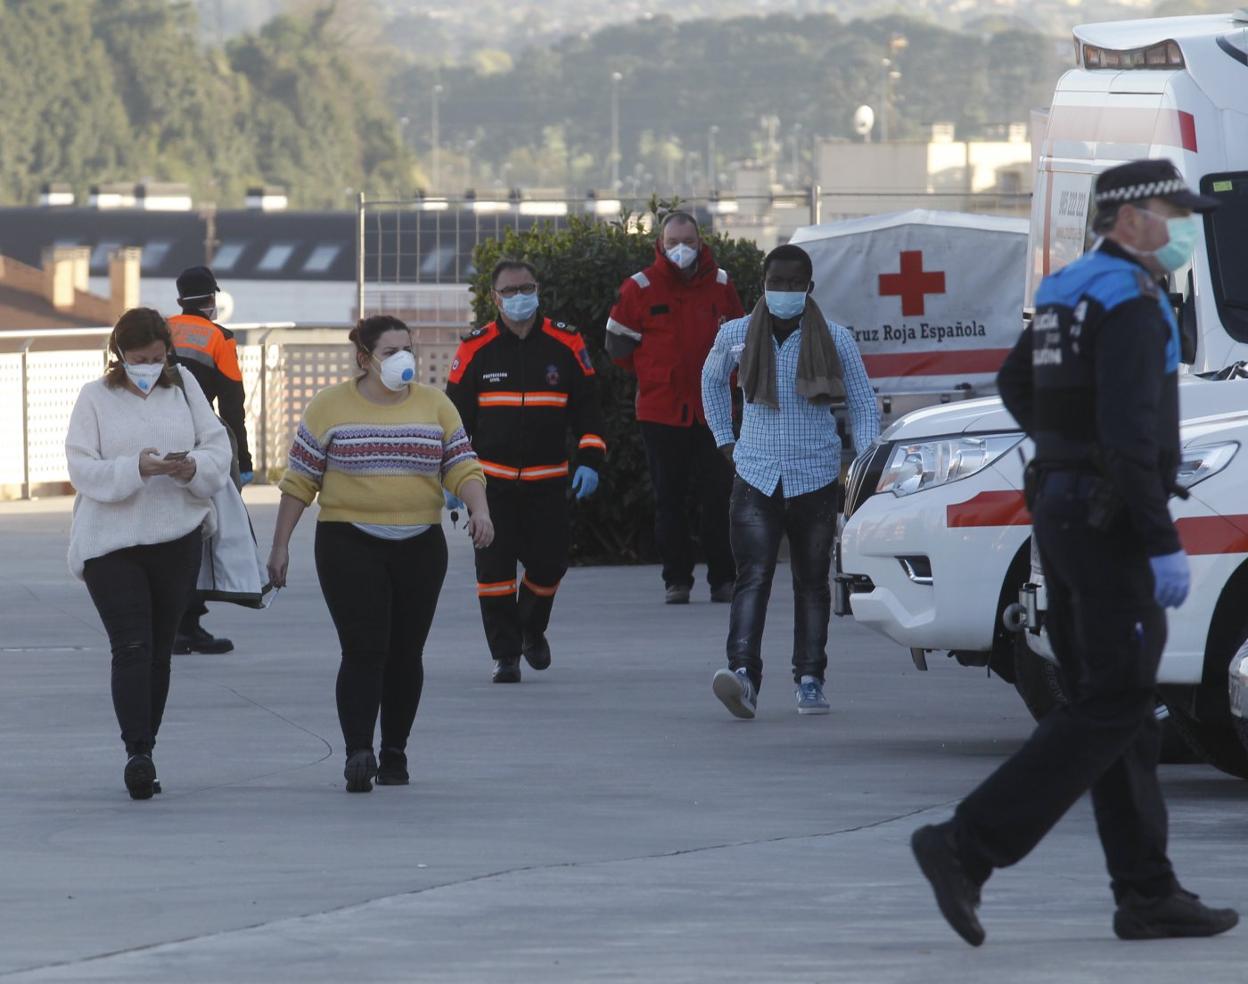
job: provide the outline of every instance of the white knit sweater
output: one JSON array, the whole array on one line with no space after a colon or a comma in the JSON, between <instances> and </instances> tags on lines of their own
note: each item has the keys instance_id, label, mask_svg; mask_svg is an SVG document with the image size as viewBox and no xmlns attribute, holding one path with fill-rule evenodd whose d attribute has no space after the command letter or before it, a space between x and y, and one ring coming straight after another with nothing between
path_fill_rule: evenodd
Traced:
<instances>
[{"instance_id":1,"label":"white knit sweater","mask_svg":"<svg viewBox=\"0 0 1248 984\"><path fill-rule=\"evenodd\" d=\"M84 385L74 408L65 442L70 479L77 492L70 535L69 569L81 579L85 561L126 547L174 541L213 519L211 497L228 480L232 454L228 435L192 375L179 366L186 393L174 386L156 388L144 398L124 388L108 388L102 378ZM189 449L198 469L187 484L168 476L141 477L139 470L140 451L153 446L162 454Z\"/></svg>"}]
</instances>

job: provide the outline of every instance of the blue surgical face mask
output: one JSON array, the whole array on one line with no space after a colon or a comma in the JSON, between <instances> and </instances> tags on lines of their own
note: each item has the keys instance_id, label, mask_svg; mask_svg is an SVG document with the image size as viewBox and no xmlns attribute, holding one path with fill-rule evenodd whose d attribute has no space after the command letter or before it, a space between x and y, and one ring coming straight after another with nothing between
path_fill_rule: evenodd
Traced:
<instances>
[{"instance_id":1,"label":"blue surgical face mask","mask_svg":"<svg viewBox=\"0 0 1248 984\"><path fill-rule=\"evenodd\" d=\"M538 293L528 294L519 293L513 296L502 298L501 311L511 322L525 322L535 314L539 304Z\"/></svg>"},{"instance_id":2,"label":"blue surgical face mask","mask_svg":"<svg viewBox=\"0 0 1248 984\"><path fill-rule=\"evenodd\" d=\"M768 310L776 318L780 320L790 320L799 316L804 312L807 295L805 291L779 291L767 289L765 293L765 299Z\"/></svg>"},{"instance_id":3,"label":"blue surgical face mask","mask_svg":"<svg viewBox=\"0 0 1248 984\"><path fill-rule=\"evenodd\" d=\"M1201 232L1201 226L1198 218L1194 214L1182 217L1164 217L1168 234L1168 242L1152 254L1159 265L1168 272L1173 272L1184 266L1192 257ZM1164 219L1155 213L1148 213L1159 219Z\"/></svg>"}]
</instances>

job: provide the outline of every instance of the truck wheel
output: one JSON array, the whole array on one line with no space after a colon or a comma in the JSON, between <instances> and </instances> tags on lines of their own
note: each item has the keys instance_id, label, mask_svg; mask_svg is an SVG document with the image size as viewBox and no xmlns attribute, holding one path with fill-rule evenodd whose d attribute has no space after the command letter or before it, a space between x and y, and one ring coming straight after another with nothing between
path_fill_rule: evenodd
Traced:
<instances>
[{"instance_id":1,"label":"truck wheel","mask_svg":"<svg viewBox=\"0 0 1248 984\"><path fill-rule=\"evenodd\" d=\"M1027 646L1023 633L1015 634L1015 687L1034 719L1038 721L1054 707L1068 701L1062 672L1058 666L1032 652ZM1162 737L1161 762L1165 764L1191 764L1210 760L1207 752L1195 748L1192 741L1180 730L1171 710L1162 724ZM1245 729L1245 746L1248 746L1248 722L1242 722Z\"/></svg>"},{"instance_id":2,"label":"truck wheel","mask_svg":"<svg viewBox=\"0 0 1248 984\"><path fill-rule=\"evenodd\" d=\"M1207 724L1196 719L1185 711L1171 708L1169 722L1199 759L1230 775L1243 779L1248 779L1248 750L1244 747L1248 737L1245 733L1245 722L1236 718L1234 725Z\"/></svg>"},{"instance_id":3,"label":"truck wheel","mask_svg":"<svg viewBox=\"0 0 1248 984\"><path fill-rule=\"evenodd\" d=\"M1027 645L1024 632L1016 632L1014 636L1014 686L1034 719L1038 721L1057 705L1066 703L1068 699L1060 668L1033 652Z\"/></svg>"}]
</instances>

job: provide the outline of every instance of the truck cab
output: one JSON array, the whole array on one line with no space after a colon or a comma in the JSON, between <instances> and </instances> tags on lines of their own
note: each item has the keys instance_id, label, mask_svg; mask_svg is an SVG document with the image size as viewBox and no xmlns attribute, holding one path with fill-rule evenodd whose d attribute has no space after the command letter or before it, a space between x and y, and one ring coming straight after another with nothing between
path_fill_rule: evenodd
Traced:
<instances>
[{"instance_id":1,"label":"truck cab","mask_svg":"<svg viewBox=\"0 0 1248 984\"><path fill-rule=\"evenodd\" d=\"M1078 257L1093 244L1089 231L1093 182L1101 171L1134 158L1169 158L1192 186L1220 200L1221 207L1203 219L1205 235L1189 265L1173 275L1168 286L1185 338L1180 394L1184 482L1192 496L1171 506L1192 563L1195 582L1188 603L1170 615L1170 639L1158 674L1165 705L1182 734L1216 765L1248 777L1248 755L1235 735L1240 726L1227 696L1232 657L1248 639L1248 456L1248 382L1241 364L1248 359L1248 12L1231 15L1158 19L1086 25L1075 30L1076 67L1064 74L1034 139L1037 172L1028 239L1025 305L1042 278ZM898 420L851 466L837 562L837 609L905 646L920 667L932 651L947 651L963 665L988 666L1015 684L1033 712L1039 715L1063 694L1043 633L1043 576L1030 557L1030 520L1022 497L1022 472L1033 448L997 398L927 408ZM1248 647L1242 661L1244 713L1248 713Z\"/></svg>"}]
</instances>

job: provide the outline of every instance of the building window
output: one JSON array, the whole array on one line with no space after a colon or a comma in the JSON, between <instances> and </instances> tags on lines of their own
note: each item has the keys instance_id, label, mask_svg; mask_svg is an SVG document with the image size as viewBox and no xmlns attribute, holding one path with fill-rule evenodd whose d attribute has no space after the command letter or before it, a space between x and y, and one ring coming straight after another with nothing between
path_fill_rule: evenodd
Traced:
<instances>
[{"instance_id":1,"label":"building window","mask_svg":"<svg viewBox=\"0 0 1248 984\"><path fill-rule=\"evenodd\" d=\"M328 271L341 252L342 246L335 244L319 244L314 249L303 266L303 272L308 273L324 273Z\"/></svg>"},{"instance_id":2,"label":"building window","mask_svg":"<svg viewBox=\"0 0 1248 984\"><path fill-rule=\"evenodd\" d=\"M155 240L147 243L143 246L140 266L143 272L150 272L160 267L168 255L172 245L171 241L165 240Z\"/></svg>"},{"instance_id":3,"label":"building window","mask_svg":"<svg viewBox=\"0 0 1248 984\"><path fill-rule=\"evenodd\" d=\"M283 270L295 249L295 243L273 243L267 250L257 265L258 271L265 273L276 273Z\"/></svg>"},{"instance_id":4,"label":"building window","mask_svg":"<svg viewBox=\"0 0 1248 984\"><path fill-rule=\"evenodd\" d=\"M234 269L246 246L245 242L228 241L221 244L213 256L212 267L215 272L229 273Z\"/></svg>"},{"instance_id":5,"label":"building window","mask_svg":"<svg viewBox=\"0 0 1248 984\"><path fill-rule=\"evenodd\" d=\"M92 251L90 261L90 269L94 271L107 271L110 254L122 245L118 242L101 242L96 245Z\"/></svg>"}]
</instances>

